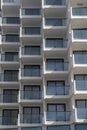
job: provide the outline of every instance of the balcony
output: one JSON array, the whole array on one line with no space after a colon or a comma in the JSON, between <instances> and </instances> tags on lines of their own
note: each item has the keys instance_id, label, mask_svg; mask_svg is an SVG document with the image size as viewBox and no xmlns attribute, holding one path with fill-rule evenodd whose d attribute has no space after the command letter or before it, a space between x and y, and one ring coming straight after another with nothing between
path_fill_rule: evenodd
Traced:
<instances>
[{"instance_id":1,"label":"balcony","mask_svg":"<svg viewBox=\"0 0 87 130\"><path fill-rule=\"evenodd\" d=\"M2 45L4 48L8 48L11 47L15 49L14 50L16 49L17 50L19 46L19 41L20 43L19 36L17 35L3 35L1 38ZM10 48L10 49L11 49L12 48Z\"/></svg>"},{"instance_id":2,"label":"balcony","mask_svg":"<svg viewBox=\"0 0 87 130\"><path fill-rule=\"evenodd\" d=\"M44 52L46 56L53 56L54 55L65 56L67 52L68 48L68 40L64 39L52 38L48 38L45 40L44 47Z\"/></svg>"},{"instance_id":3,"label":"balcony","mask_svg":"<svg viewBox=\"0 0 87 130\"><path fill-rule=\"evenodd\" d=\"M6 117L2 116L4 117L0 117L0 127L3 126L10 126L17 125L17 117Z\"/></svg>"},{"instance_id":4,"label":"balcony","mask_svg":"<svg viewBox=\"0 0 87 130\"><path fill-rule=\"evenodd\" d=\"M75 87L76 91L87 91L87 80L75 80Z\"/></svg>"},{"instance_id":5,"label":"balcony","mask_svg":"<svg viewBox=\"0 0 87 130\"><path fill-rule=\"evenodd\" d=\"M75 71L78 72L78 71L82 73L83 71L84 75L87 71L86 72L87 66L87 55L85 51L80 52L79 50L79 52L75 52L73 58L73 64L74 62L73 66Z\"/></svg>"},{"instance_id":6,"label":"balcony","mask_svg":"<svg viewBox=\"0 0 87 130\"><path fill-rule=\"evenodd\" d=\"M1 94L0 97L0 103L17 103L18 98L17 95L18 94L11 94L13 95L9 94Z\"/></svg>"},{"instance_id":7,"label":"balcony","mask_svg":"<svg viewBox=\"0 0 87 130\"><path fill-rule=\"evenodd\" d=\"M12 55L12 53L10 53L9 55L6 55L6 54L1 54L1 59L0 59L1 63L0 64L3 65L3 67L10 66L10 67L15 67L15 66L18 67L19 66L18 55ZM11 55L10 55L11 54Z\"/></svg>"},{"instance_id":8,"label":"balcony","mask_svg":"<svg viewBox=\"0 0 87 130\"><path fill-rule=\"evenodd\" d=\"M42 123L42 115L40 114L29 114L31 115L27 114L21 114L20 117L20 124L38 124Z\"/></svg>"},{"instance_id":9,"label":"balcony","mask_svg":"<svg viewBox=\"0 0 87 130\"><path fill-rule=\"evenodd\" d=\"M52 99L54 95L56 97L60 96L64 96L64 97L69 95L69 93L70 87L68 86L47 86L46 89L46 95L48 96L52 96Z\"/></svg>"},{"instance_id":10,"label":"balcony","mask_svg":"<svg viewBox=\"0 0 87 130\"><path fill-rule=\"evenodd\" d=\"M2 42L8 42L6 43L11 42L19 42L19 36L17 35L3 35L2 38Z\"/></svg>"},{"instance_id":11,"label":"balcony","mask_svg":"<svg viewBox=\"0 0 87 130\"><path fill-rule=\"evenodd\" d=\"M67 62L55 62L57 63L52 62L48 61L50 62L46 62L46 67L44 71L44 72L48 77L48 75L52 77L57 76L63 77L62 76L64 77L68 75L69 71L69 63Z\"/></svg>"},{"instance_id":12,"label":"balcony","mask_svg":"<svg viewBox=\"0 0 87 130\"><path fill-rule=\"evenodd\" d=\"M59 49L63 48L67 48L67 42L69 42L65 39L63 39L51 38L52 39L48 38L45 40L45 48L48 49L46 48L54 49L58 49L59 47Z\"/></svg>"},{"instance_id":13,"label":"balcony","mask_svg":"<svg viewBox=\"0 0 87 130\"><path fill-rule=\"evenodd\" d=\"M75 17L81 16L82 17L87 16L87 8L85 7L81 7L77 8L72 8L72 16L77 16Z\"/></svg>"},{"instance_id":14,"label":"balcony","mask_svg":"<svg viewBox=\"0 0 87 130\"><path fill-rule=\"evenodd\" d=\"M85 51L85 49L87 46L86 42L87 44L87 29L76 29L72 30L72 32L71 41L72 39L71 43L72 41L72 47L76 49L80 48L83 48ZM79 50L80 50L81 49L79 49Z\"/></svg>"},{"instance_id":15,"label":"balcony","mask_svg":"<svg viewBox=\"0 0 87 130\"><path fill-rule=\"evenodd\" d=\"M3 17L2 22L2 24L6 24L10 24L10 27L12 23L14 27L16 23L17 24L20 24L20 20L19 17ZM5 26L6 25L4 25L4 26Z\"/></svg>"},{"instance_id":16,"label":"balcony","mask_svg":"<svg viewBox=\"0 0 87 130\"><path fill-rule=\"evenodd\" d=\"M46 18L45 20L44 27L44 31L45 35L49 37L51 36L54 37L52 36L57 37L59 36L60 37L64 37L66 33L67 29L67 20L66 19L56 18Z\"/></svg>"},{"instance_id":17,"label":"balcony","mask_svg":"<svg viewBox=\"0 0 87 130\"><path fill-rule=\"evenodd\" d=\"M20 98L19 96L20 100L21 103L26 103L30 102L34 103L32 102L37 103L41 103L42 96L42 92L40 91L35 91L37 90L31 91L27 90L29 91L25 90L21 90L20 93Z\"/></svg>"},{"instance_id":18,"label":"balcony","mask_svg":"<svg viewBox=\"0 0 87 130\"><path fill-rule=\"evenodd\" d=\"M66 0L44 0L44 4L47 5L52 6L50 5L55 6L61 6L66 5Z\"/></svg>"},{"instance_id":19,"label":"balcony","mask_svg":"<svg viewBox=\"0 0 87 130\"><path fill-rule=\"evenodd\" d=\"M15 74L10 74L0 73L0 82L18 82L18 74L17 74L13 73Z\"/></svg>"},{"instance_id":20,"label":"balcony","mask_svg":"<svg viewBox=\"0 0 87 130\"><path fill-rule=\"evenodd\" d=\"M77 120L87 120L87 108L76 108L77 118Z\"/></svg>"},{"instance_id":21,"label":"balcony","mask_svg":"<svg viewBox=\"0 0 87 130\"><path fill-rule=\"evenodd\" d=\"M13 17L15 13L15 17L17 15L18 17L18 14L20 6L20 0L2 0L2 5L4 13L6 13L9 17L10 13L12 15L13 13Z\"/></svg>"},{"instance_id":22,"label":"balcony","mask_svg":"<svg viewBox=\"0 0 87 130\"><path fill-rule=\"evenodd\" d=\"M87 39L86 32L87 34L87 29L75 29L71 31L73 32L70 33L70 40L72 41L69 41L73 44L72 45L73 50L81 50L82 47L84 51L86 47L87 49Z\"/></svg>"},{"instance_id":23,"label":"balcony","mask_svg":"<svg viewBox=\"0 0 87 130\"><path fill-rule=\"evenodd\" d=\"M68 69L68 67L69 63L67 62L60 62L58 63L57 61L57 64L51 62L50 64L50 62L46 62L46 71L67 71Z\"/></svg>"},{"instance_id":24,"label":"balcony","mask_svg":"<svg viewBox=\"0 0 87 130\"><path fill-rule=\"evenodd\" d=\"M73 32L73 39L78 40L87 40L87 29L74 29Z\"/></svg>"},{"instance_id":25,"label":"balcony","mask_svg":"<svg viewBox=\"0 0 87 130\"><path fill-rule=\"evenodd\" d=\"M58 27L66 26L66 19L53 18L46 18L45 21L45 26L56 26L54 27L60 26Z\"/></svg>"},{"instance_id":26,"label":"balcony","mask_svg":"<svg viewBox=\"0 0 87 130\"><path fill-rule=\"evenodd\" d=\"M40 46L24 46L26 47L22 47L20 51L21 52L20 57L23 62L24 63L28 62L28 58L30 63L31 62L39 63L41 59L41 50Z\"/></svg>"},{"instance_id":27,"label":"balcony","mask_svg":"<svg viewBox=\"0 0 87 130\"><path fill-rule=\"evenodd\" d=\"M21 76L28 77L40 77L41 75L41 70L39 69L30 69L32 70L28 69L21 69Z\"/></svg>"},{"instance_id":28,"label":"balcony","mask_svg":"<svg viewBox=\"0 0 87 130\"><path fill-rule=\"evenodd\" d=\"M40 8L42 3L42 1L40 0L24 0L26 1L22 0L21 1L22 7L35 8Z\"/></svg>"},{"instance_id":29,"label":"balcony","mask_svg":"<svg viewBox=\"0 0 87 130\"><path fill-rule=\"evenodd\" d=\"M37 43L41 41L42 41L41 34L42 36L41 32L41 28L39 27L23 27L20 31L21 34L20 35L21 39L22 37L23 42L27 42L30 43L28 42Z\"/></svg>"},{"instance_id":30,"label":"balcony","mask_svg":"<svg viewBox=\"0 0 87 130\"><path fill-rule=\"evenodd\" d=\"M34 82L39 83L37 82L41 82L41 69L38 68L34 69L28 69L22 68L20 72L20 77L19 75L20 79L21 80L26 83L27 82L31 83L30 82L32 83L34 79Z\"/></svg>"},{"instance_id":31,"label":"balcony","mask_svg":"<svg viewBox=\"0 0 87 130\"><path fill-rule=\"evenodd\" d=\"M46 117L46 121L59 122L66 122L70 121L70 112L62 111L63 112L60 111L58 112L47 112Z\"/></svg>"},{"instance_id":32,"label":"balcony","mask_svg":"<svg viewBox=\"0 0 87 130\"><path fill-rule=\"evenodd\" d=\"M25 35L40 35L41 33L41 28L39 27L26 27L22 28L22 34Z\"/></svg>"},{"instance_id":33,"label":"balcony","mask_svg":"<svg viewBox=\"0 0 87 130\"><path fill-rule=\"evenodd\" d=\"M30 9L29 8L25 9L27 8L23 9L22 7L21 13L22 15L27 16L33 16L31 15L36 16L41 15L41 9L34 9L36 8Z\"/></svg>"},{"instance_id":34,"label":"balcony","mask_svg":"<svg viewBox=\"0 0 87 130\"><path fill-rule=\"evenodd\" d=\"M42 18L41 13L41 9L39 8L31 8L33 9L29 8L31 9L27 8L22 8L20 13L22 13L20 15L22 16L20 16L22 20L22 24L23 26L27 26L29 25L36 26L34 25L39 26L41 24Z\"/></svg>"},{"instance_id":35,"label":"balcony","mask_svg":"<svg viewBox=\"0 0 87 130\"><path fill-rule=\"evenodd\" d=\"M20 4L20 0L2 0L2 5L7 7L10 6L18 6Z\"/></svg>"},{"instance_id":36,"label":"balcony","mask_svg":"<svg viewBox=\"0 0 87 130\"><path fill-rule=\"evenodd\" d=\"M73 28L85 28L87 25L87 21L86 23L87 19L87 8L85 7L80 7L78 8L71 8L71 24ZM79 23L79 24L78 25L78 23Z\"/></svg>"},{"instance_id":37,"label":"balcony","mask_svg":"<svg viewBox=\"0 0 87 130\"><path fill-rule=\"evenodd\" d=\"M64 17L65 16L67 7L66 8L67 3L66 0L44 0L44 10L45 16L50 16L54 17L52 16L58 17L63 16ZM60 14L60 12L61 12L61 13Z\"/></svg>"},{"instance_id":38,"label":"balcony","mask_svg":"<svg viewBox=\"0 0 87 130\"><path fill-rule=\"evenodd\" d=\"M19 32L20 22L19 18L17 17L3 17L2 20L2 26L3 32L8 33L13 33L11 32L18 33Z\"/></svg>"},{"instance_id":39,"label":"balcony","mask_svg":"<svg viewBox=\"0 0 87 130\"><path fill-rule=\"evenodd\" d=\"M87 64L87 54L83 53L84 54L74 54L74 63L77 64L84 64L82 65ZM79 52L78 51L78 53L79 53Z\"/></svg>"},{"instance_id":40,"label":"balcony","mask_svg":"<svg viewBox=\"0 0 87 130\"><path fill-rule=\"evenodd\" d=\"M1 61L4 62L2 61L7 62L18 62L18 55L11 55L13 54L9 55L9 58L8 55L4 54L1 54Z\"/></svg>"}]
</instances>

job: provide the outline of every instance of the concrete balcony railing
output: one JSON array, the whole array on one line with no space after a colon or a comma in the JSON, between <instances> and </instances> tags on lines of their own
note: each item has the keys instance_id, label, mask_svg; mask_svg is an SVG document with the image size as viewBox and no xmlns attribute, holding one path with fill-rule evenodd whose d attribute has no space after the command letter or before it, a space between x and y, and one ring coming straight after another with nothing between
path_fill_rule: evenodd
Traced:
<instances>
[{"instance_id":1,"label":"concrete balcony railing","mask_svg":"<svg viewBox=\"0 0 87 130\"><path fill-rule=\"evenodd\" d=\"M66 121L64 122L69 121L70 121L70 112L62 111L58 111L60 112L47 112L46 115L46 120L49 121L61 122L64 121L62 122Z\"/></svg>"}]
</instances>

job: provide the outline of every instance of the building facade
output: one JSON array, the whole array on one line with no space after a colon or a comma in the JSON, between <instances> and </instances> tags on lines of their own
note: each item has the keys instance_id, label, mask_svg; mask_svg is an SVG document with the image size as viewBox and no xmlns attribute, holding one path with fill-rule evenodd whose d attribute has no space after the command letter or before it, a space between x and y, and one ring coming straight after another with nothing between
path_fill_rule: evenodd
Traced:
<instances>
[{"instance_id":1,"label":"building facade","mask_svg":"<svg viewBox=\"0 0 87 130\"><path fill-rule=\"evenodd\" d=\"M1 10L0 11L0 130L87 130L87 0L1 0L0 3Z\"/></svg>"}]
</instances>

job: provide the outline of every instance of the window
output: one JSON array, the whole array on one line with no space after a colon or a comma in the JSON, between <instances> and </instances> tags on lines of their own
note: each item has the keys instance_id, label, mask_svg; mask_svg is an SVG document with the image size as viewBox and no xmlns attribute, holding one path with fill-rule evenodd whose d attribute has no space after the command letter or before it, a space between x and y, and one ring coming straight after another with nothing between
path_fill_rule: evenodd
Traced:
<instances>
[{"instance_id":1,"label":"window","mask_svg":"<svg viewBox=\"0 0 87 130\"><path fill-rule=\"evenodd\" d=\"M86 64L87 62L87 51L74 51L73 53L74 55L75 63L78 64Z\"/></svg>"},{"instance_id":2,"label":"window","mask_svg":"<svg viewBox=\"0 0 87 130\"><path fill-rule=\"evenodd\" d=\"M3 111L3 115L2 122L4 125L17 125L18 111L18 109L4 109Z\"/></svg>"},{"instance_id":3,"label":"window","mask_svg":"<svg viewBox=\"0 0 87 130\"><path fill-rule=\"evenodd\" d=\"M24 54L36 55L40 55L40 46L25 46L24 49Z\"/></svg>"},{"instance_id":4,"label":"window","mask_svg":"<svg viewBox=\"0 0 87 130\"><path fill-rule=\"evenodd\" d=\"M3 17L2 22L5 24L19 24L20 22L20 21L19 17Z\"/></svg>"},{"instance_id":5,"label":"window","mask_svg":"<svg viewBox=\"0 0 87 130\"><path fill-rule=\"evenodd\" d=\"M45 21L45 25L50 26L66 26L66 19L58 18L46 18Z\"/></svg>"},{"instance_id":6,"label":"window","mask_svg":"<svg viewBox=\"0 0 87 130\"><path fill-rule=\"evenodd\" d=\"M23 98L26 99L40 99L41 97L41 87L37 85L25 85L24 88L24 93Z\"/></svg>"},{"instance_id":7,"label":"window","mask_svg":"<svg viewBox=\"0 0 87 130\"><path fill-rule=\"evenodd\" d=\"M87 119L87 100L76 100L76 106L77 114L77 118L82 119Z\"/></svg>"},{"instance_id":8,"label":"window","mask_svg":"<svg viewBox=\"0 0 87 130\"><path fill-rule=\"evenodd\" d=\"M76 90L79 90L77 91L82 90L80 91L85 90L83 91L87 90L87 75L85 73L84 75L82 74L80 75L74 75L75 84Z\"/></svg>"},{"instance_id":9,"label":"window","mask_svg":"<svg viewBox=\"0 0 87 130\"><path fill-rule=\"evenodd\" d=\"M41 11L41 9L34 9L36 8L32 9L27 9L29 8L25 9L22 9L22 15L40 15Z\"/></svg>"},{"instance_id":10,"label":"window","mask_svg":"<svg viewBox=\"0 0 87 130\"><path fill-rule=\"evenodd\" d=\"M4 80L7 81L18 81L18 70L4 70Z\"/></svg>"},{"instance_id":11,"label":"window","mask_svg":"<svg viewBox=\"0 0 87 130\"><path fill-rule=\"evenodd\" d=\"M24 107L23 110L24 115L23 113L24 116L23 121L25 123L40 123L41 122L41 118L40 107L38 107L34 106L36 107Z\"/></svg>"},{"instance_id":12,"label":"window","mask_svg":"<svg viewBox=\"0 0 87 130\"><path fill-rule=\"evenodd\" d=\"M67 0L45 0L45 4L48 5L65 5L66 1Z\"/></svg>"},{"instance_id":13,"label":"window","mask_svg":"<svg viewBox=\"0 0 87 130\"><path fill-rule=\"evenodd\" d=\"M18 110L16 109L11 109L7 110L9 109L4 109L3 112L3 116L6 117L18 117Z\"/></svg>"},{"instance_id":14,"label":"window","mask_svg":"<svg viewBox=\"0 0 87 130\"><path fill-rule=\"evenodd\" d=\"M40 114L40 107L24 107L23 109L23 113L26 114L32 115L36 114Z\"/></svg>"},{"instance_id":15,"label":"window","mask_svg":"<svg viewBox=\"0 0 87 130\"><path fill-rule=\"evenodd\" d=\"M76 107L79 108L87 108L87 100L76 100Z\"/></svg>"},{"instance_id":16,"label":"window","mask_svg":"<svg viewBox=\"0 0 87 130\"><path fill-rule=\"evenodd\" d=\"M65 82L63 81L47 81L47 94L50 95L60 95L65 94Z\"/></svg>"},{"instance_id":17,"label":"window","mask_svg":"<svg viewBox=\"0 0 87 130\"><path fill-rule=\"evenodd\" d=\"M40 65L24 65L24 71L25 69L24 74L26 76L40 76Z\"/></svg>"},{"instance_id":18,"label":"window","mask_svg":"<svg viewBox=\"0 0 87 130\"><path fill-rule=\"evenodd\" d=\"M86 16L87 14L87 7L80 7L78 8L72 8L72 15L77 16Z\"/></svg>"},{"instance_id":19,"label":"window","mask_svg":"<svg viewBox=\"0 0 87 130\"><path fill-rule=\"evenodd\" d=\"M57 86L55 87L59 86L57 87L61 86L64 86L65 84L65 82L63 81L47 81L47 86Z\"/></svg>"},{"instance_id":20,"label":"window","mask_svg":"<svg viewBox=\"0 0 87 130\"><path fill-rule=\"evenodd\" d=\"M87 130L87 124L76 124L75 126L75 130Z\"/></svg>"},{"instance_id":21,"label":"window","mask_svg":"<svg viewBox=\"0 0 87 130\"><path fill-rule=\"evenodd\" d=\"M87 29L74 29L73 32L73 37L76 39L87 39Z\"/></svg>"},{"instance_id":22,"label":"window","mask_svg":"<svg viewBox=\"0 0 87 130\"><path fill-rule=\"evenodd\" d=\"M22 128L22 130L42 130L42 128L40 127L30 127L26 128Z\"/></svg>"},{"instance_id":23,"label":"window","mask_svg":"<svg viewBox=\"0 0 87 130\"><path fill-rule=\"evenodd\" d=\"M2 36L2 41L5 42L19 42L19 35L13 34L7 34Z\"/></svg>"},{"instance_id":24,"label":"window","mask_svg":"<svg viewBox=\"0 0 87 130\"><path fill-rule=\"evenodd\" d=\"M62 48L67 46L67 40L58 38L47 38L46 41L46 47L53 48Z\"/></svg>"},{"instance_id":25,"label":"window","mask_svg":"<svg viewBox=\"0 0 87 130\"><path fill-rule=\"evenodd\" d=\"M57 126L49 126L48 125L47 130L70 130L70 126L66 125L62 126L64 125L60 126L61 125Z\"/></svg>"},{"instance_id":26,"label":"window","mask_svg":"<svg viewBox=\"0 0 87 130\"><path fill-rule=\"evenodd\" d=\"M65 109L65 104L47 104L47 111L50 112L58 112L65 111L66 107Z\"/></svg>"},{"instance_id":27,"label":"window","mask_svg":"<svg viewBox=\"0 0 87 130\"><path fill-rule=\"evenodd\" d=\"M5 52L5 61L18 61L18 52Z\"/></svg>"},{"instance_id":28,"label":"window","mask_svg":"<svg viewBox=\"0 0 87 130\"><path fill-rule=\"evenodd\" d=\"M54 71L59 70L63 70L64 68L64 59L48 59L47 58L46 63L47 70L53 70Z\"/></svg>"},{"instance_id":29,"label":"window","mask_svg":"<svg viewBox=\"0 0 87 130\"><path fill-rule=\"evenodd\" d=\"M24 85L24 91L40 91L41 90L40 86L36 85Z\"/></svg>"},{"instance_id":30,"label":"window","mask_svg":"<svg viewBox=\"0 0 87 130\"><path fill-rule=\"evenodd\" d=\"M87 80L87 75L86 74L82 74L80 75L75 75L74 78L76 80Z\"/></svg>"},{"instance_id":31,"label":"window","mask_svg":"<svg viewBox=\"0 0 87 130\"><path fill-rule=\"evenodd\" d=\"M18 90L16 89L4 89L3 92L3 102L17 102L17 100Z\"/></svg>"},{"instance_id":32,"label":"window","mask_svg":"<svg viewBox=\"0 0 87 130\"><path fill-rule=\"evenodd\" d=\"M40 35L41 29L40 27L24 27L22 31L23 31L23 34L30 35Z\"/></svg>"}]
</instances>

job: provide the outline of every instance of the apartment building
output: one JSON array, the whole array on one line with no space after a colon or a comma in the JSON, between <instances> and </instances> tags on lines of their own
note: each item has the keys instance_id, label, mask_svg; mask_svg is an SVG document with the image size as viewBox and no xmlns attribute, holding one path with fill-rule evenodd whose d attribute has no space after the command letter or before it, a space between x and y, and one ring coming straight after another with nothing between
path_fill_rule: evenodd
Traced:
<instances>
[{"instance_id":1,"label":"apartment building","mask_svg":"<svg viewBox=\"0 0 87 130\"><path fill-rule=\"evenodd\" d=\"M87 130L87 0L0 0L0 57L0 130Z\"/></svg>"}]
</instances>

